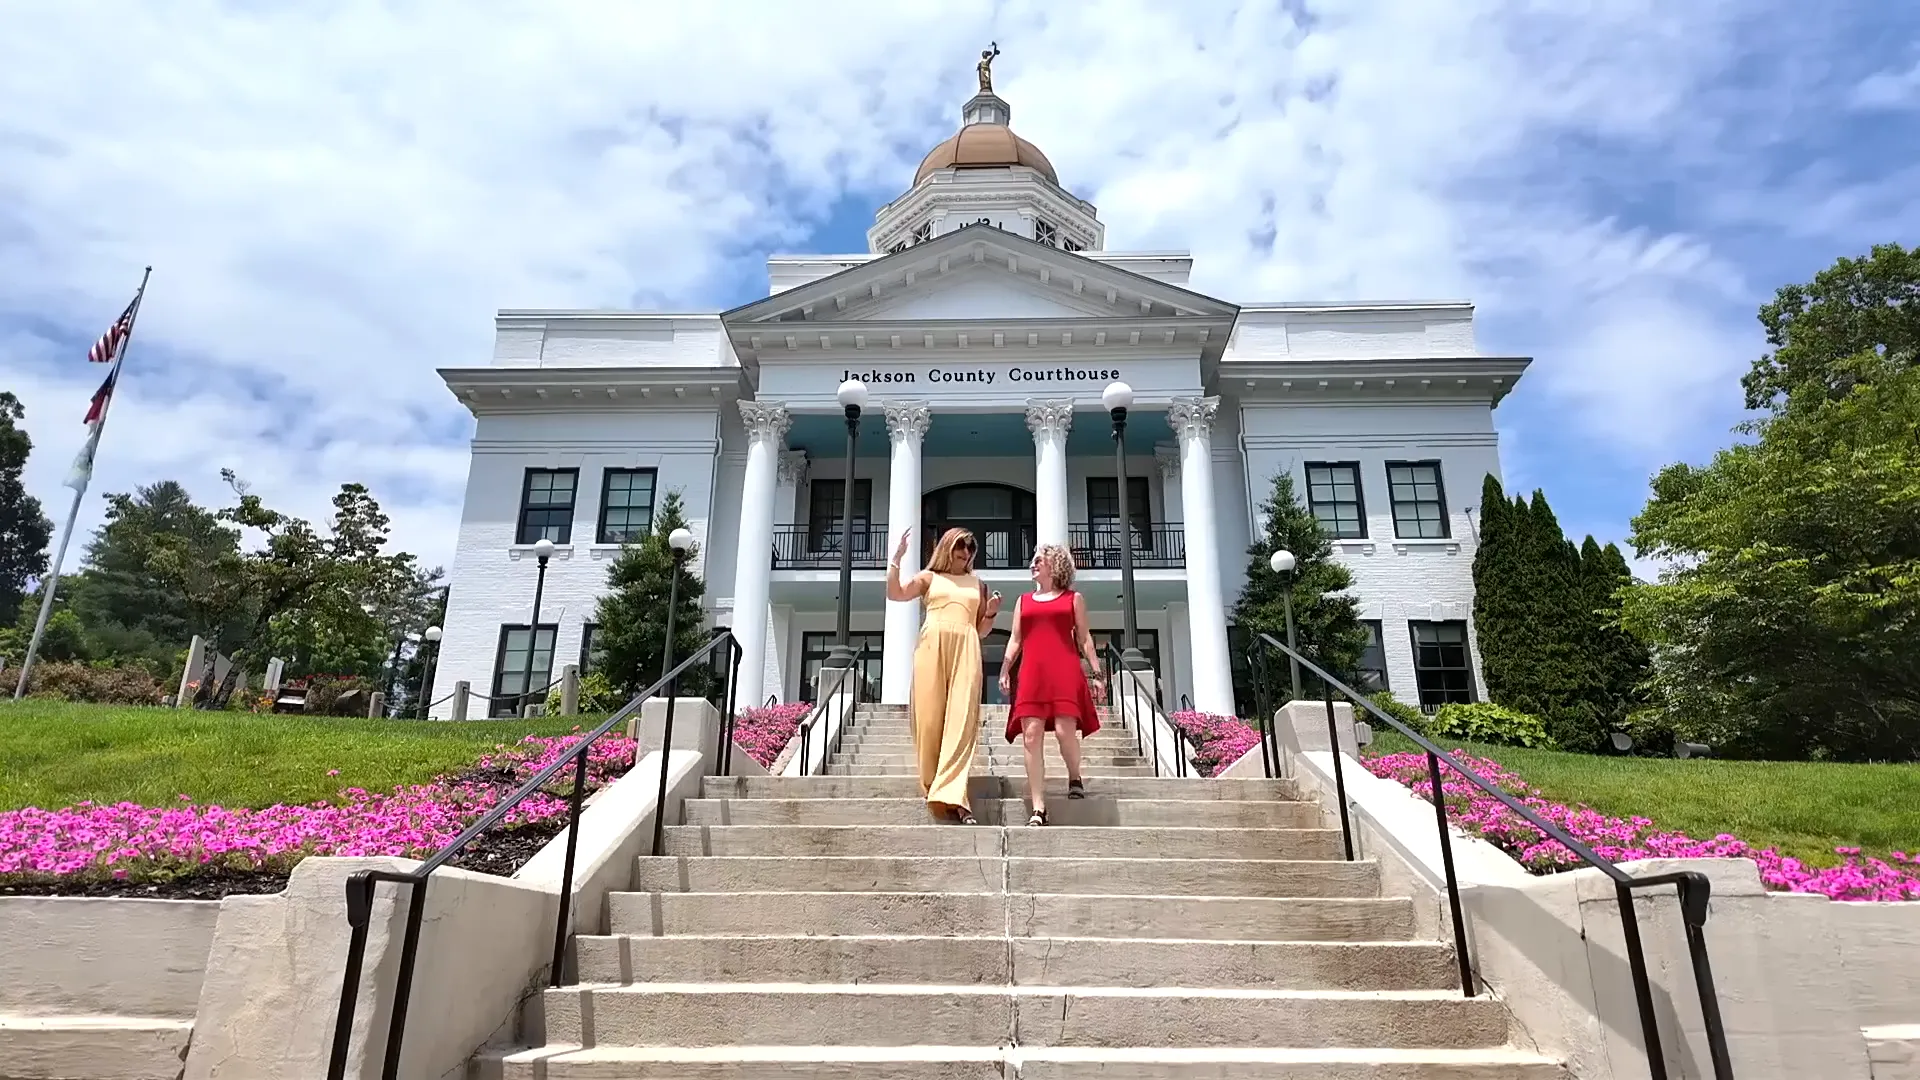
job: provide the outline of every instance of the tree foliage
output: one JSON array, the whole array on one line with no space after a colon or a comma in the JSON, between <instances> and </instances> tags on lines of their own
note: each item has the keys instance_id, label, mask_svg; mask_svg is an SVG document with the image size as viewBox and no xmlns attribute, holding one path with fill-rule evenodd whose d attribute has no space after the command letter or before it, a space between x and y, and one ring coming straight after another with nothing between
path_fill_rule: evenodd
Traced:
<instances>
[{"instance_id":1,"label":"tree foliage","mask_svg":"<svg viewBox=\"0 0 1920 1080\"><path fill-rule=\"evenodd\" d=\"M1274 477L1268 499L1260 507L1267 523L1264 533L1248 550L1250 561L1245 585L1235 607L1234 620L1243 634L1265 633L1286 642L1285 599L1289 583L1286 575L1274 573L1268 559L1277 550L1289 550L1297 559L1291 583L1295 629L1300 651L1348 684L1355 685L1357 666L1367 638L1359 619L1359 600L1348 592L1353 580L1349 569L1334 559L1332 542L1313 513L1297 498L1292 475L1283 472ZM1291 697L1291 678L1284 656L1275 653L1267 667L1267 700L1282 704ZM1318 696L1317 682L1303 679L1303 693Z\"/></svg>"},{"instance_id":2,"label":"tree foliage","mask_svg":"<svg viewBox=\"0 0 1920 1080\"><path fill-rule=\"evenodd\" d=\"M0 625L10 624L17 618L29 584L48 572L48 546L53 529L38 499L26 493L23 481L24 468L33 446L30 436L17 425L25 416L25 408L11 391L0 391Z\"/></svg>"},{"instance_id":3,"label":"tree foliage","mask_svg":"<svg viewBox=\"0 0 1920 1080\"><path fill-rule=\"evenodd\" d=\"M697 545L677 568L667 539L672 531L686 525L679 492L666 493L650 532L638 543L627 543L608 569L608 592L599 600L596 613L596 643L602 654L600 668L622 702L660 679L666 639L666 617L673 574L678 574L674 643L676 663L705 645L709 636L702 626L701 600L705 584L690 569L698 555ZM706 666L697 665L682 678L677 692L684 696L705 695L712 681Z\"/></svg>"},{"instance_id":4,"label":"tree foliage","mask_svg":"<svg viewBox=\"0 0 1920 1080\"><path fill-rule=\"evenodd\" d=\"M1741 426L1755 441L1723 450L1704 468L1676 463L1655 476L1651 501L1633 524L1636 549L1673 564L1658 584L1629 589L1625 623L1652 645L1660 702L1676 730L1738 754L1770 758L1920 759L1920 525L1920 372L1909 352L1890 354L1870 345L1834 365L1779 363L1766 377L1792 383L1772 415ZM1858 325L1884 325L1887 315L1881 290L1865 290L1852 301L1830 297L1821 324L1848 324L1842 303L1855 303ZM1830 289L1831 275L1857 272L1845 259L1805 293ZM1834 337L1849 347L1884 333ZM1890 259L1884 248L1870 261Z\"/></svg>"},{"instance_id":5,"label":"tree foliage","mask_svg":"<svg viewBox=\"0 0 1920 1080\"><path fill-rule=\"evenodd\" d=\"M1758 359L1742 381L1748 409L1778 408L1795 389L1804 388L1822 398L1836 401L1863 378L1884 376L1920 362L1920 248L1908 250L1895 243L1876 246L1865 259L1842 258L1807 284L1791 284L1778 290L1775 300L1761 308L1759 317L1773 351Z\"/></svg>"}]
</instances>

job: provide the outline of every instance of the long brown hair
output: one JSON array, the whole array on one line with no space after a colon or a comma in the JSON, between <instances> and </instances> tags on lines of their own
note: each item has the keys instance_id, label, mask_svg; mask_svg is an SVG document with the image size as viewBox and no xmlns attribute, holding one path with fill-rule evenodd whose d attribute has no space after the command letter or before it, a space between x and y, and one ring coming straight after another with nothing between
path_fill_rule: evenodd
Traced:
<instances>
[{"instance_id":1,"label":"long brown hair","mask_svg":"<svg viewBox=\"0 0 1920 1080\"><path fill-rule=\"evenodd\" d=\"M955 526L946 531L936 545L928 561L927 568L931 573L952 574L961 572L955 569L959 561L956 549L964 544L970 552L977 553L977 542L969 529ZM972 559L968 559L968 569L971 569Z\"/></svg>"}]
</instances>

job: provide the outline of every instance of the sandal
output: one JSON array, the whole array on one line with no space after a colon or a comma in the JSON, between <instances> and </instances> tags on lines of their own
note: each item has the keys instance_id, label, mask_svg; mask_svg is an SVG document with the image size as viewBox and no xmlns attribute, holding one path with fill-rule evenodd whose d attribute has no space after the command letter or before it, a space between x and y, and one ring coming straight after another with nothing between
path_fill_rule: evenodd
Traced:
<instances>
[{"instance_id":1,"label":"sandal","mask_svg":"<svg viewBox=\"0 0 1920 1080\"><path fill-rule=\"evenodd\" d=\"M1078 779L1070 779L1067 792L1067 797L1071 799L1083 799L1086 797L1084 780Z\"/></svg>"},{"instance_id":2,"label":"sandal","mask_svg":"<svg viewBox=\"0 0 1920 1080\"><path fill-rule=\"evenodd\" d=\"M957 813L955 820L959 824L965 826L975 826L979 824L977 819L970 811L962 810Z\"/></svg>"},{"instance_id":3,"label":"sandal","mask_svg":"<svg viewBox=\"0 0 1920 1080\"><path fill-rule=\"evenodd\" d=\"M1046 809L1042 808L1033 811L1027 823L1031 827L1039 827L1048 825L1048 817Z\"/></svg>"}]
</instances>

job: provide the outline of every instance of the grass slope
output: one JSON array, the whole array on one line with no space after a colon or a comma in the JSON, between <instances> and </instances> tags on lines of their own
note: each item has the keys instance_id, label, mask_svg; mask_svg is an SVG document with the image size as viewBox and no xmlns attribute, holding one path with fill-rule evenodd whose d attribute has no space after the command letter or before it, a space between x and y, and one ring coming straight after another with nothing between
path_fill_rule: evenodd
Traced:
<instances>
[{"instance_id":1,"label":"grass slope","mask_svg":"<svg viewBox=\"0 0 1920 1080\"><path fill-rule=\"evenodd\" d=\"M1602 756L1448 742L1440 744L1500 762L1554 801L1569 805L1584 804L1610 816L1646 816L1661 828L1704 839L1728 832L1757 847L1772 847L1812 865L1835 865L1844 860L1832 853L1835 846L1860 847L1870 854L1920 849L1920 766L1738 761ZM1412 752L1414 744L1389 731L1378 736L1370 753Z\"/></svg>"},{"instance_id":2,"label":"grass slope","mask_svg":"<svg viewBox=\"0 0 1920 1080\"><path fill-rule=\"evenodd\" d=\"M378 791L460 770L496 744L516 742L528 734L553 735L572 731L577 718L453 723L343 719L76 704L28 699L0 704L0 812L30 806L52 809L85 801L165 805L185 794L197 802L245 808L330 800L345 786Z\"/></svg>"}]
</instances>

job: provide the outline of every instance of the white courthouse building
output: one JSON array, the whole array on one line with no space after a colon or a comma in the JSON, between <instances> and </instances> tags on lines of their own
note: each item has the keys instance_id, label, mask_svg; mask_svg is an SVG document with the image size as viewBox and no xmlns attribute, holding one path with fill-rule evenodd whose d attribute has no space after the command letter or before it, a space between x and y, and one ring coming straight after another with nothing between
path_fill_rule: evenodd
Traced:
<instances>
[{"instance_id":1,"label":"white courthouse building","mask_svg":"<svg viewBox=\"0 0 1920 1080\"><path fill-rule=\"evenodd\" d=\"M477 422L436 684L500 696L549 683L567 663L591 664L596 602L621 543L647 529L665 494L678 491L697 539L710 625L731 627L743 642L742 704L803 699L834 638L841 509L851 497L855 527L851 630L884 702L906 701L919 610L883 599L886 560L903 528L915 531L907 569L918 566L940 530L962 524L981 538L980 575L1010 601L986 647L990 696L1012 606L1036 543L1063 542L1074 548L1098 639L1117 640L1122 623L1118 468L1102 388L1122 380L1135 392L1124 442L1141 648L1164 683L1167 704L1233 713L1237 639L1229 624L1273 476L1288 471L1351 570L1372 641L1370 675L1407 703L1476 699L1483 694L1470 626L1477 503L1484 475L1500 473L1493 410L1528 366L1527 358L1481 355L1467 301L1232 303L1191 289L1189 253L1109 251L1095 206L1069 193L1042 152L1009 129L1009 105L986 87L964 106L964 127L928 153L907 192L877 212L866 253L769 257L770 296L727 312L501 311L492 363L440 372ZM846 425L834 392L850 376L869 384L851 493L845 480ZM537 540L555 543L534 627Z\"/></svg>"}]
</instances>

